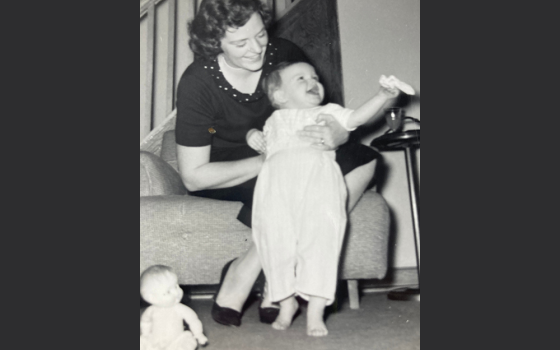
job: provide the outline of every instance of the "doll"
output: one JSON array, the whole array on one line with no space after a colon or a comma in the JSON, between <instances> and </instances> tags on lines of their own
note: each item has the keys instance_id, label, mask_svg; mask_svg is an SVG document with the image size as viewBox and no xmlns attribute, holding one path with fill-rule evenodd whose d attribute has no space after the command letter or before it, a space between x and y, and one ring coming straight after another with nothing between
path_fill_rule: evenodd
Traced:
<instances>
[{"instance_id":1,"label":"doll","mask_svg":"<svg viewBox=\"0 0 560 350\"><path fill-rule=\"evenodd\" d=\"M192 309L180 303L184 294L178 283L177 275L167 266L156 265L149 268L143 272L140 278L140 290L141 296L152 305L146 309L141 318L140 350L193 350L197 348L197 341L202 345L206 345L207 339L203 332L202 324ZM183 321L187 323L191 331L184 330Z\"/></svg>"}]
</instances>

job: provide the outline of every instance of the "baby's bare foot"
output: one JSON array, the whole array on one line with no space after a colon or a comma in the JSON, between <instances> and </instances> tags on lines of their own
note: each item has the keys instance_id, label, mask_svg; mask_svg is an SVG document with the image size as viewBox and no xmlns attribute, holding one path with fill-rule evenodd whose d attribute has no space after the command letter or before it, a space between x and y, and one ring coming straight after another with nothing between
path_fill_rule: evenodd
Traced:
<instances>
[{"instance_id":1,"label":"baby's bare foot","mask_svg":"<svg viewBox=\"0 0 560 350\"><path fill-rule=\"evenodd\" d=\"M326 299L318 297L310 297L310 298L307 310L307 334L310 336L319 337L328 335L328 330L324 322L323 317L324 311L326 304Z\"/></svg>"},{"instance_id":2,"label":"baby's bare foot","mask_svg":"<svg viewBox=\"0 0 560 350\"><path fill-rule=\"evenodd\" d=\"M273 328L279 330L284 330L288 329L291 325L293 318L299 307L299 305L295 297L290 297L280 302L280 311L278 316L275 321L272 325Z\"/></svg>"},{"instance_id":3,"label":"baby's bare foot","mask_svg":"<svg viewBox=\"0 0 560 350\"><path fill-rule=\"evenodd\" d=\"M307 333L309 336L320 337L328 335L328 330L325 324L322 320L318 320L312 321L308 318L307 329Z\"/></svg>"}]
</instances>

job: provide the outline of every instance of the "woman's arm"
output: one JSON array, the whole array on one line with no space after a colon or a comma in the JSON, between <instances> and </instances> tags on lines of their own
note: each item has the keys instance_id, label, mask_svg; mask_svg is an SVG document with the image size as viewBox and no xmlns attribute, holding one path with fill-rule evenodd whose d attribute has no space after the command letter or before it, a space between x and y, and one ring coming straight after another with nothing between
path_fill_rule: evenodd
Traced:
<instances>
[{"instance_id":1,"label":"woman's arm","mask_svg":"<svg viewBox=\"0 0 560 350\"><path fill-rule=\"evenodd\" d=\"M211 146L195 147L189 147L177 145L177 154L179 171L184 184L189 191L195 191L224 188L235 186L245 182L257 176L265 159L263 155L236 161L220 162L214 162L210 163L210 154Z\"/></svg>"}]
</instances>

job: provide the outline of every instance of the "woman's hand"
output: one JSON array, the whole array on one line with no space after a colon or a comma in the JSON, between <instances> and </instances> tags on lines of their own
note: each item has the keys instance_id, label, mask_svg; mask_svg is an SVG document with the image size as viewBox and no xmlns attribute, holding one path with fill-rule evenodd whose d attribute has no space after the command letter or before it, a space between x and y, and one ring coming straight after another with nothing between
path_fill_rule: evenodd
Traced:
<instances>
[{"instance_id":1,"label":"woman's hand","mask_svg":"<svg viewBox=\"0 0 560 350\"><path fill-rule=\"evenodd\" d=\"M263 154L266 152L266 143L263 132L258 130L259 129L252 129L247 133L246 138L246 140L249 146L258 152L258 153Z\"/></svg>"},{"instance_id":2,"label":"woman's hand","mask_svg":"<svg viewBox=\"0 0 560 350\"><path fill-rule=\"evenodd\" d=\"M312 147L323 150L335 150L340 146L347 142L349 138L350 132L345 129L331 114L320 114L317 119L318 124L322 121L323 125L309 125L303 128L305 129L296 132L301 139L306 140L312 143Z\"/></svg>"}]
</instances>

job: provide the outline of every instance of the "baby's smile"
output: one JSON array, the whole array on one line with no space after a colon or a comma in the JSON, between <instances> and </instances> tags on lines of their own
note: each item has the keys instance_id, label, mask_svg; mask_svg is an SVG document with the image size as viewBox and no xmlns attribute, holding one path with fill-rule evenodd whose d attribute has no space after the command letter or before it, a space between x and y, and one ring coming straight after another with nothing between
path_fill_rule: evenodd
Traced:
<instances>
[{"instance_id":1,"label":"baby's smile","mask_svg":"<svg viewBox=\"0 0 560 350\"><path fill-rule=\"evenodd\" d=\"M307 91L307 93L309 93L319 96L319 90L318 86L314 86L314 87Z\"/></svg>"}]
</instances>

